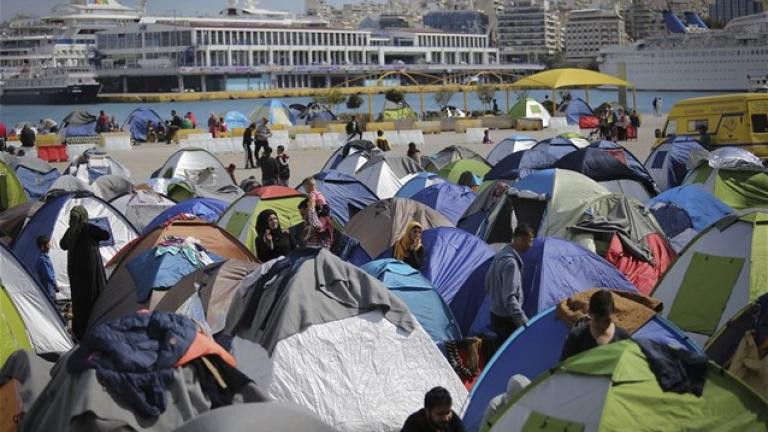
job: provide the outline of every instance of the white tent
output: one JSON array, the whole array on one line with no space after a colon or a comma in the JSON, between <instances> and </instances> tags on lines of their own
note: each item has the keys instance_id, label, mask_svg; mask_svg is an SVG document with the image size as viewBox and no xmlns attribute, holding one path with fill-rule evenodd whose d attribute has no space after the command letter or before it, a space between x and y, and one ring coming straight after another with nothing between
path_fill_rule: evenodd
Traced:
<instances>
[{"instance_id":1,"label":"white tent","mask_svg":"<svg viewBox=\"0 0 768 432\"><path fill-rule=\"evenodd\" d=\"M130 170L124 165L108 154L95 148L92 148L85 151L82 155L74 157L74 160L63 173L73 175L89 185L101 175L111 174L130 179L131 175Z\"/></svg>"},{"instance_id":2,"label":"white tent","mask_svg":"<svg viewBox=\"0 0 768 432\"><path fill-rule=\"evenodd\" d=\"M204 149L190 147L178 151L170 156L160 169L153 174L152 178L173 178L182 179L190 182L196 186L202 186L208 189L213 189L234 184L231 179L224 166L216 156Z\"/></svg>"},{"instance_id":3,"label":"white tent","mask_svg":"<svg viewBox=\"0 0 768 432\"><path fill-rule=\"evenodd\" d=\"M530 149L537 144L536 140L530 137L523 135L512 135L498 142L491 150L486 157L486 159L491 165L495 165L495 164L511 154L516 152Z\"/></svg>"},{"instance_id":4,"label":"white tent","mask_svg":"<svg viewBox=\"0 0 768 432\"><path fill-rule=\"evenodd\" d=\"M174 201L152 190L142 190L140 189L117 197L110 201L110 204L128 219L135 228L140 232L157 216L166 209L176 204Z\"/></svg>"}]
</instances>

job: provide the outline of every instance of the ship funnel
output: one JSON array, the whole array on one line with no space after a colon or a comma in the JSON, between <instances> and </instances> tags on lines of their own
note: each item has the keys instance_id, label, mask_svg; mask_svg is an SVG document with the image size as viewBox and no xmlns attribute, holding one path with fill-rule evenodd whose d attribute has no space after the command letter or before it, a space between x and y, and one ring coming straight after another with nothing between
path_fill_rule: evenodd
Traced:
<instances>
[{"instance_id":1,"label":"ship funnel","mask_svg":"<svg viewBox=\"0 0 768 432\"><path fill-rule=\"evenodd\" d=\"M663 11L663 15L664 21L668 31L671 33L675 33L680 34L687 33L685 26L678 17L669 11Z\"/></svg>"},{"instance_id":2,"label":"ship funnel","mask_svg":"<svg viewBox=\"0 0 768 432\"><path fill-rule=\"evenodd\" d=\"M703 30L708 30L707 26L695 12L685 12L684 14L687 24L691 26L697 27Z\"/></svg>"}]
</instances>

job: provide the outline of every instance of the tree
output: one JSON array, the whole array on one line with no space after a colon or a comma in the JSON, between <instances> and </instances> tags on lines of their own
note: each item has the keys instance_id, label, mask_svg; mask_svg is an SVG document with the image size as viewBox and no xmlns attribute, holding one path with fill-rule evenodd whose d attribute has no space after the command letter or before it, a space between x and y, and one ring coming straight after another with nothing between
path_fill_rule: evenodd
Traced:
<instances>
[{"instance_id":1,"label":"tree","mask_svg":"<svg viewBox=\"0 0 768 432\"><path fill-rule=\"evenodd\" d=\"M338 105L345 101L345 97L342 92L336 89L331 89L327 91L319 94L314 97L314 102L324 106L330 110L332 106L337 114L338 112Z\"/></svg>"},{"instance_id":2,"label":"tree","mask_svg":"<svg viewBox=\"0 0 768 432\"><path fill-rule=\"evenodd\" d=\"M346 103L346 107L351 110L355 110L359 108L364 102L362 97L358 94L352 94L347 98Z\"/></svg>"},{"instance_id":3,"label":"tree","mask_svg":"<svg viewBox=\"0 0 768 432\"><path fill-rule=\"evenodd\" d=\"M391 102L398 104L402 103L404 99L404 97L403 93L395 89L389 89L385 94L385 99Z\"/></svg>"},{"instance_id":4,"label":"tree","mask_svg":"<svg viewBox=\"0 0 768 432\"><path fill-rule=\"evenodd\" d=\"M496 87L492 85L486 84L478 84L475 91L479 100L487 110L490 110L491 105L495 97Z\"/></svg>"},{"instance_id":5,"label":"tree","mask_svg":"<svg viewBox=\"0 0 768 432\"><path fill-rule=\"evenodd\" d=\"M441 109L449 104L454 94L454 92L447 89L441 89L435 92L433 97L435 102L438 106Z\"/></svg>"}]
</instances>

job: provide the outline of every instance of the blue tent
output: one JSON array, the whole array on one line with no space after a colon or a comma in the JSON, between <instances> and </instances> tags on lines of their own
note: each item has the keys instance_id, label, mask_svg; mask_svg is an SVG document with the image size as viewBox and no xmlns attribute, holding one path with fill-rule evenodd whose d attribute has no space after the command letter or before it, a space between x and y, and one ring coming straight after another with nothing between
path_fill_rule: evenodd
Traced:
<instances>
[{"instance_id":1,"label":"blue tent","mask_svg":"<svg viewBox=\"0 0 768 432\"><path fill-rule=\"evenodd\" d=\"M585 147L590 144L586 141L584 145L580 145L582 140L578 141L574 139L561 137L554 137L556 138L546 139L539 142L531 149L543 150L552 155L557 157L558 159L573 151L577 150L580 148Z\"/></svg>"},{"instance_id":2,"label":"blue tent","mask_svg":"<svg viewBox=\"0 0 768 432\"><path fill-rule=\"evenodd\" d=\"M411 199L418 201L436 210L445 216L453 223L457 223L465 211L475 199L476 195L469 187L456 185L449 182L443 182L428 187L412 196Z\"/></svg>"},{"instance_id":3,"label":"blue tent","mask_svg":"<svg viewBox=\"0 0 768 432\"><path fill-rule=\"evenodd\" d=\"M325 197L331 210L331 215L334 220L342 226L346 225L352 215L378 200L377 195L356 178L346 174L333 170L329 170L317 174L313 176L315 180L317 188ZM295 189L303 192L303 188L301 185Z\"/></svg>"},{"instance_id":4,"label":"blue tent","mask_svg":"<svg viewBox=\"0 0 768 432\"><path fill-rule=\"evenodd\" d=\"M16 159L15 168L15 172L27 195L32 200L38 200L44 197L52 185L61 175L59 171L54 167L36 158L25 157Z\"/></svg>"},{"instance_id":5,"label":"blue tent","mask_svg":"<svg viewBox=\"0 0 768 432\"><path fill-rule=\"evenodd\" d=\"M225 201L212 198L202 198L196 197L181 202L166 209L152 220L142 231L142 235L145 235L159 226L181 214L192 214L201 219L215 224L226 209L228 205Z\"/></svg>"},{"instance_id":6,"label":"blue tent","mask_svg":"<svg viewBox=\"0 0 768 432\"><path fill-rule=\"evenodd\" d=\"M698 233L721 218L733 212L732 208L704 189L701 185L694 184L674 187L651 199L646 204L669 239L672 246L678 252Z\"/></svg>"},{"instance_id":7,"label":"blue tent","mask_svg":"<svg viewBox=\"0 0 768 432\"><path fill-rule=\"evenodd\" d=\"M485 176L483 180L502 180L500 179L512 180L524 177L535 171L550 168L560 159L560 147L554 146L543 146L513 153L496 163ZM549 151L555 149L554 154Z\"/></svg>"},{"instance_id":8,"label":"blue tent","mask_svg":"<svg viewBox=\"0 0 768 432\"><path fill-rule=\"evenodd\" d=\"M415 174L399 189L395 197L402 198L410 198L418 192L429 186L440 183L447 182L444 178L434 173L426 171L422 171Z\"/></svg>"},{"instance_id":9,"label":"blue tent","mask_svg":"<svg viewBox=\"0 0 768 432\"><path fill-rule=\"evenodd\" d=\"M576 98L569 101L564 110L568 125L579 125L579 119L583 116L592 116L594 115L593 111L590 107L584 100L580 98Z\"/></svg>"},{"instance_id":10,"label":"blue tent","mask_svg":"<svg viewBox=\"0 0 768 432\"><path fill-rule=\"evenodd\" d=\"M486 156L486 159L492 166L511 154L516 152L529 149L537 143L535 139L525 135L513 135L508 137L507 137L497 143Z\"/></svg>"},{"instance_id":11,"label":"blue tent","mask_svg":"<svg viewBox=\"0 0 768 432\"><path fill-rule=\"evenodd\" d=\"M141 107L134 110L130 113L122 125L121 130L129 132L133 140L141 142L145 142L147 139L147 133L150 121L155 129L164 124L163 120L153 109Z\"/></svg>"},{"instance_id":12,"label":"blue tent","mask_svg":"<svg viewBox=\"0 0 768 432\"><path fill-rule=\"evenodd\" d=\"M149 301L153 290L168 290L185 276L206 265L198 260L193 262L182 252L172 252L158 253L158 248L151 248L141 253L128 261L126 267L134 283L137 303L145 303ZM222 258L208 252L209 257L215 262L221 262Z\"/></svg>"},{"instance_id":13,"label":"blue tent","mask_svg":"<svg viewBox=\"0 0 768 432\"><path fill-rule=\"evenodd\" d=\"M226 124L230 131L235 128L247 128L251 121L247 116L242 113L238 111L228 111L223 117Z\"/></svg>"},{"instance_id":14,"label":"blue tent","mask_svg":"<svg viewBox=\"0 0 768 432\"><path fill-rule=\"evenodd\" d=\"M695 138L687 136L670 136L661 144L654 149L645 162L645 166L647 170L653 178L660 190L664 191L673 187L681 185L688 171L687 164L691 154L695 151L705 152L706 151Z\"/></svg>"},{"instance_id":15,"label":"blue tent","mask_svg":"<svg viewBox=\"0 0 768 432\"><path fill-rule=\"evenodd\" d=\"M86 137L99 135L96 131L97 117L84 111L73 111L66 116L61 122L62 126L59 132L60 136L65 139L75 137Z\"/></svg>"},{"instance_id":16,"label":"blue tent","mask_svg":"<svg viewBox=\"0 0 768 432\"><path fill-rule=\"evenodd\" d=\"M556 238L536 238L532 248L521 256L524 266L522 280L524 291L524 311L529 318L540 312L577 293L596 287L601 287L625 291L637 292L637 290L625 276L601 257L585 248L568 241ZM489 305L486 299L469 334L481 334L488 332L489 318Z\"/></svg>"},{"instance_id":17,"label":"blue tent","mask_svg":"<svg viewBox=\"0 0 768 432\"><path fill-rule=\"evenodd\" d=\"M481 190L476 198L466 210L457 223L457 227L471 234L476 234L489 213L493 208L501 197L505 194L512 182L511 180L496 181Z\"/></svg>"},{"instance_id":18,"label":"blue tent","mask_svg":"<svg viewBox=\"0 0 768 432\"><path fill-rule=\"evenodd\" d=\"M431 284L419 272L403 262L389 258L370 262L362 266L362 269L382 281L386 287L406 303L411 312L435 342L447 342L461 339L461 333L450 309Z\"/></svg>"},{"instance_id":19,"label":"blue tent","mask_svg":"<svg viewBox=\"0 0 768 432\"><path fill-rule=\"evenodd\" d=\"M521 374L532 380L559 363L562 348L569 331L567 324L556 317L556 306L552 306L542 312L512 334L487 364L471 391L463 419L467 431L475 432L480 430L482 418L489 402L497 395L505 392L509 378L516 374ZM701 349L681 332L674 324L659 316L656 316L633 333L633 338L645 338L659 341L674 346L701 353Z\"/></svg>"}]
</instances>

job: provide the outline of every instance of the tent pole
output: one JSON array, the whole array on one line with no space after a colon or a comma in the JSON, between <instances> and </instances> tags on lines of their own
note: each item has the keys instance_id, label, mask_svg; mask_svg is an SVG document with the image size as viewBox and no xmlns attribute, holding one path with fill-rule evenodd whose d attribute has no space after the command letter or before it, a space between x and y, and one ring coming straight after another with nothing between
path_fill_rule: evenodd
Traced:
<instances>
[{"instance_id":1,"label":"tent pole","mask_svg":"<svg viewBox=\"0 0 768 432\"><path fill-rule=\"evenodd\" d=\"M368 120L369 122L373 122L373 106L372 108L373 101L372 94L369 90L368 95Z\"/></svg>"}]
</instances>

